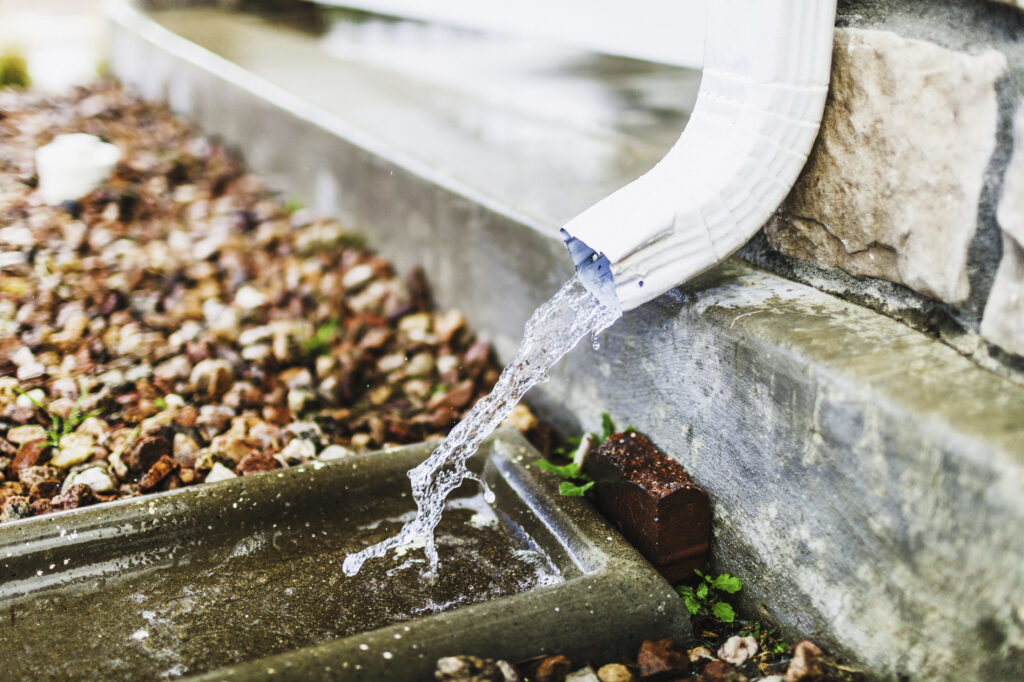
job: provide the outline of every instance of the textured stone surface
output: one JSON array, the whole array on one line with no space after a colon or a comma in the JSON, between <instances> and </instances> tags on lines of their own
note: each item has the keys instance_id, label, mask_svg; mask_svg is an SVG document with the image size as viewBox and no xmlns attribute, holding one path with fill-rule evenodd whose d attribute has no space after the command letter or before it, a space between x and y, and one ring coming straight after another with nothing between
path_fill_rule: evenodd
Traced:
<instances>
[{"instance_id":1,"label":"textured stone surface","mask_svg":"<svg viewBox=\"0 0 1024 682\"><path fill-rule=\"evenodd\" d=\"M1014 129L1015 151L1007 170L998 212L998 219L1003 232L1003 253L986 307L980 330L983 337L1010 352L1024 355L1024 147L1024 107L1017 112Z\"/></svg>"},{"instance_id":2,"label":"textured stone surface","mask_svg":"<svg viewBox=\"0 0 1024 682\"><path fill-rule=\"evenodd\" d=\"M983 337L1007 351L1024 355L1024 246L1004 231L1003 240L1003 253L986 307L980 330Z\"/></svg>"},{"instance_id":3,"label":"textured stone surface","mask_svg":"<svg viewBox=\"0 0 1024 682\"><path fill-rule=\"evenodd\" d=\"M844 29L837 30L832 82L821 133L796 187L766 229L772 244L784 254L861 276L877 277L906 285L918 292L950 303L963 301L969 294L967 266L969 244L974 234L984 173L995 146L998 108L995 85L1006 65L1004 56L991 50L975 56L878 30Z\"/></svg>"}]
</instances>

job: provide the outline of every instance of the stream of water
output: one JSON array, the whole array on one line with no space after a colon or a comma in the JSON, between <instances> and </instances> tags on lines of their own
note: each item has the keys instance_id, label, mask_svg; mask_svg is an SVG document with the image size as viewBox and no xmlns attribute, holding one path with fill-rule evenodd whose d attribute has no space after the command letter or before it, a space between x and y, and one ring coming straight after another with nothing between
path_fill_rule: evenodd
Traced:
<instances>
[{"instance_id":1,"label":"stream of water","mask_svg":"<svg viewBox=\"0 0 1024 682\"><path fill-rule=\"evenodd\" d=\"M422 544L428 561L427 576L436 574L438 559L433 533L440 520L447 496L466 479L475 480L482 486L486 500L493 501L493 496L482 479L467 468L466 462L477 450L481 442L508 417L514 407L531 387L546 380L548 370L589 333L595 336L612 324L621 314L620 310L603 304L591 294L575 274L552 298L537 309L526 324L522 343L514 360L504 369L491 393L479 400L430 457L408 472L418 513L396 535L356 553L348 555L343 564L344 574L354 576L367 559L384 556L390 550L397 547Z\"/></svg>"}]
</instances>

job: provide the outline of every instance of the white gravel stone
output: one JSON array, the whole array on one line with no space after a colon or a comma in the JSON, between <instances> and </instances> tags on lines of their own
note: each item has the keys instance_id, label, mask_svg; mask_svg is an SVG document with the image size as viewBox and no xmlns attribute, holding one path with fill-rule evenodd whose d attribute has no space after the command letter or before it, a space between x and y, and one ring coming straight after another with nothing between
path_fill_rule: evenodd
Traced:
<instances>
[{"instance_id":1,"label":"white gravel stone","mask_svg":"<svg viewBox=\"0 0 1024 682\"><path fill-rule=\"evenodd\" d=\"M370 281L374 275L373 267L369 264L364 263L355 266L349 269L342 278L342 285L345 289L350 290L357 288Z\"/></svg>"},{"instance_id":2,"label":"white gravel stone","mask_svg":"<svg viewBox=\"0 0 1024 682\"><path fill-rule=\"evenodd\" d=\"M18 445L35 440L44 439L48 436L42 426L34 425L25 425L12 428L7 432L6 439L13 444Z\"/></svg>"},{"instance_id":3,"label":"white gravel stone","mask_svg":"<svg viewBox=\"0 0 1024 682\"><path fill-rule=\"evenodd\" d=\"M266 303L266 295L255 288L247 285L240 288L235 294L234 300L235 304L245 310L251 310L260 307Z\"/></svg>"},{"instance_id":4,"label":"white gravel stone","mask_svg":"<svg viewBox=\"0 0 1024 682\"><path fill-rule=\"evenodd\" d=\"M325 461L343 459L352 456L356 453L340 445L330 445L323 450L317 458Z\"/></svg>"},{"instance_id":5,"label":"white gravel stone","mask_svg":"<svg viewBox=\"0 0 1024 682\"><path fill-rule=\"evenodd\" d=\"M756 654L758 649L757 641L751 636L743 637L733 635L723 644L718 651L718 657L722 660L736 666L742 666L748 659Z\"/></svg>"},{"instance_id":6,"label":"white gravel stone","mask_svg":"<svg viewBox=\"0 0 1024 682\"><path fill-rule=\"evenodd\" d=\"M36 363L35 357L30 348L23 345L18 348L15 352L10 355L10 361L18 367L28 366Z\"/></svg>"},{"instance_id":7,"label":"white gravel stone","mask_svg":"<svg viewBox=\"0 0 1024 682\"><path fill-rule=\"evenodd\" d=\"M238 337L238 343L243 346L247 346L270 338L273 333L273 328L267 324L262 326L252 327L241 332Z\"/></svg>"},{"instance_id":8,"label":"white gravel stone","mask_svg":"<svg viewBox=\"0 0 1024 682\"><path fill-rule=\"evenodd\" d=\"M317 453L316 446L312 441L300 438L296 438L289 442L275 457L286 466L306 460L315 458Z\"/></svg>"},{"instance_id":9,"label":"white gravel stone","mask_svg":"<svg viewBox=\"0 0 1024 682\"><path fill-rule=\"evenodd\" d=\"M570 673L565 678L565 682L600 682L600 681L595 672L589 665L585 667Z\"/></svg>"},{"instance_id":10,"label":"white gravel stone","mask_svg":"<svg viewBox=\"0 0 1024 682\"><path fill-rule=\"evenodd\" d=\"M46 367L39 363L28 364L17 368L16 376L19 381L24 381L40 377L46 373Z\"/></svg>"},{"instance_id":11,"label":"white gravel stone","mask_svg":"<svg viewBox=\"0 0 1024 682\"><path fill-rule=\"evenodd\" d=\"M36 407L38 404L42 404L46 399L46 392L42 389L33 389L22 395L18 395L15 403L17 407L29 409Z\"/></svg>"},{"instance_id":12,"label":"white gravel stone","mask_svg":"<svg viewBox=\"0 0 1024 682\"><path fill-rule=\"evenodd\" d=\"M237 477L235 473L219 462L215 462L204 480L207 482L213 482L235 478Z\"/></svg>"},{"instance_id":13,"label":"white gravel stone","mask_svg":"<svg viewBox=\"0 0 1024 682\"><path fill-rule=\"evenodd\" d=\"M49 463L53 466L65 468L87 461L91 456L95 447L95 439L89 434L76 432L61 437L59 447L53 454Z\"/></svg>"},{"instance_id":14,"label":"white gravel stone","mask_svg":"<svg viewBox=\"0 0 1024 682\"><path fill-rule=\"evenodd\" d=\"M69 489L73 485L79 483L85 484L92 488L94 492L101 493L111 492L116 489L116 483L103 466L94 466L69 474L62 485L61 491Z\"/></svg>"}]
</instances>

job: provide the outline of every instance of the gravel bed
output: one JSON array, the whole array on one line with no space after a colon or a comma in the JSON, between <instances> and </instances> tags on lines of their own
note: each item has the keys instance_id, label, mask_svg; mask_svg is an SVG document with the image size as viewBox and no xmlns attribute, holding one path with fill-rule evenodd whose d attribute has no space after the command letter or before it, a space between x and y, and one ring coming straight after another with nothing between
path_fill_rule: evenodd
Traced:
<instances>
[{"instance_id":1,"label":"gravel bed","mask_svg":"<svg viewBox=\"0 0 1024 682\"><path fill-rule=\"evenodd\" d=\"M220 144L175 118L165 106L142 101L108 81L58 97L0 89L0 521L322 460L443 436L499 376L489 345L476 337L458 311L434 311L423 272L415 269L404 278L336 221L316 217L273 194ZM123 153L112 179L80 201L44 206L36 193L34 149L65 132L87 132L117 145ZM536 419L522 406L513 419L524 430L536 430Z\"/></svg>"}]
</instances>

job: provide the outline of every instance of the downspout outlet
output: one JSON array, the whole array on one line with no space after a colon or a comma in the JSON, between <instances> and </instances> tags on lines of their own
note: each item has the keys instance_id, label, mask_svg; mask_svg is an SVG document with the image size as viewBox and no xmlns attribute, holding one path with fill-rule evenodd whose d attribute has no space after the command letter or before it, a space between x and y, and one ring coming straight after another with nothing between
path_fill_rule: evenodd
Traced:
<instances>
[{"instance_id":1,"label":"downspout outlet","mask_svg":"<svg viewBox=\"0 0 1024 682\"><path fill-rule=\"evenodd\" d=\"M603 303L624 310L635 308L724 260L750 239L785 199L803 168L818 132L829 83L836 0L713 0L709 4L708 26L700 91L689 122L676 144L654 168L569 221L561 232L584 285Z\"/></svg>"}]
</instances>

